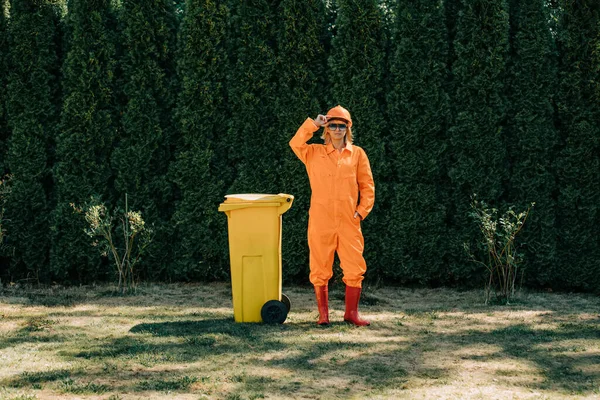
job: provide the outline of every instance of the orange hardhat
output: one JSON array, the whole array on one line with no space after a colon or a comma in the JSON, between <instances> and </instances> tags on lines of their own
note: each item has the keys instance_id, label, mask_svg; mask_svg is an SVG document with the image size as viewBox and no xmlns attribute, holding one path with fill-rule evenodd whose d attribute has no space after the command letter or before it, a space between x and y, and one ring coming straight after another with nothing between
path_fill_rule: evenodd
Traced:
<instances>
[{"instance_id":1,"label":"orange hardhat","mask_svg":"<svg viewBox=\"0 0 600 400\"><path fill-rule=\"evenodd\" d=\"M329 110L326 115L328 122L332 119L341 119L347 122L348 127L352 127L352 122L351 117L349 111L344 108L340 105L337 106Z\"/></svg>"}]
</instances>

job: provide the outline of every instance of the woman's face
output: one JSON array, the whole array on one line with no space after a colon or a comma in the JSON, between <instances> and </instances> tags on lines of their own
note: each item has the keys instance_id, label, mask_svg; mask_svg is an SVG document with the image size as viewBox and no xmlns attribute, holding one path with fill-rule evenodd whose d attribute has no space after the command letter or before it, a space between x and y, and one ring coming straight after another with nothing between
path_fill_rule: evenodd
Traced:
<instances>
[{"instance_id":1,"label":"woman's face","mask_svg":"<svg viewBox=\"0 0 600 400\"><path fill-rule=\"evenodd\" d=\"M327 128L331 138L336 141L341 140L345 137L347 130L347 125L345 121L341 120L332 120L328 121Z\"/></svg>"}]
</instances>

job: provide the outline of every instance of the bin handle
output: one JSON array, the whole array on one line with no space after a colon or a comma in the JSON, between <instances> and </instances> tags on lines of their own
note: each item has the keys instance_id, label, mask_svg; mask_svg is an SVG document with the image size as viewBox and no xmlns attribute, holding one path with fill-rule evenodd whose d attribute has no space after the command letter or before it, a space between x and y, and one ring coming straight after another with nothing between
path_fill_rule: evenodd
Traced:
<instances>
[{"instance_id":1,"label":"bin handle","mask_svg":"<svg viewBox=\"0 0 600 400\"><path fill-rule=\"evenodd\" d=\"M278 213L281 215L288 211L291 207L294 199L294 195L283 194L279 194L280 196L285 197L285 202L280 203L280 205L278 209Z\"/></svg>"}]
</instances>

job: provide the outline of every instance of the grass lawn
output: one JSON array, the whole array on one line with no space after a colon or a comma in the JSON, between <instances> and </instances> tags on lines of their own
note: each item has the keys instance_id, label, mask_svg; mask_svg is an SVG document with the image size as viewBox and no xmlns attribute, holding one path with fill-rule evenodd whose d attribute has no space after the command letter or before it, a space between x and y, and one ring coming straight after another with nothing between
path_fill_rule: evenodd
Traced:
<instances>
[{"instance_id":1,"label":"grass lawn","mask_svg":"<svg viewBox=\"0 0 600 400\"><path fill-rule=\"evenodd\" d=\"M234 323L229 284L141 286L136 296L122 297L112 296L109 287L25 289L15 287L0 289L0 399L286 399L394 399L417 398L485 399L600 399L600 299L595 295L524 292L512 306L484 306L481 292L444 289L366 288L361 313L373 322L370 328L354 328L343 323L343 286L331 287L331 327L325 328L315 326L317 314L312 287L284 287L293 307L284 325L240 324Z\"/></svg>"}]
</instances>

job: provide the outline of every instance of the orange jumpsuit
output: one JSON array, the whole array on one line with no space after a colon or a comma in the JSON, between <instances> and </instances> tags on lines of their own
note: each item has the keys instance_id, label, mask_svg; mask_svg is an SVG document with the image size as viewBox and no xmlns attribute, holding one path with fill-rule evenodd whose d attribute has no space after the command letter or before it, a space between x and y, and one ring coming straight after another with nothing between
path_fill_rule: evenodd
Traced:
<instances>
[{"instance_id":1,"label":"orange jumpsuit","mask_svg":"<svg viewBox=\"0 0 600 400\"><path fill-rule=\"evenodd\" d=\"M319 128L308 117L289 143L293 151L306 166L312 192L309 214L308 239L310 254L310 281L315 286L325 286L333 275L332 268L335 250L337 251L343 273L343 280L346 285L352 287L362 287L363 276L366 270L366 263L363 257L364 242L359 217L354 218L354 213L358 212L363 219L367 217L374 205L374 182L369 161L363 149L348 142L341 153L334 148L332 144L310 144L306 143Z\"/></svg>"}]
</instances>

